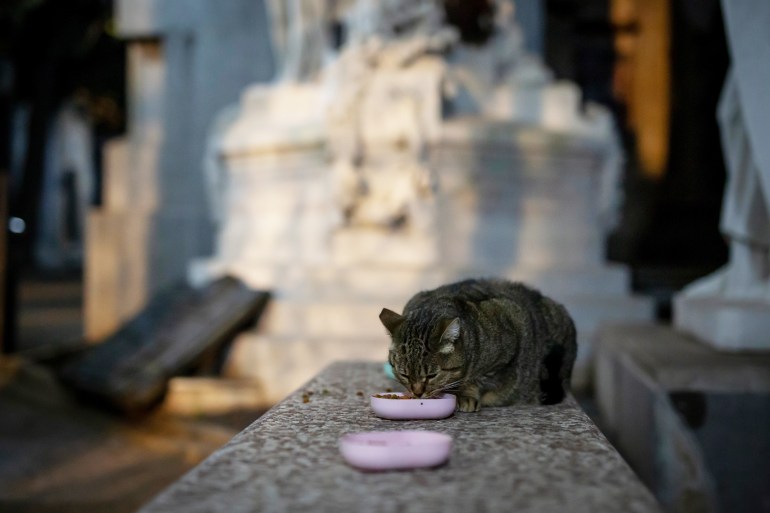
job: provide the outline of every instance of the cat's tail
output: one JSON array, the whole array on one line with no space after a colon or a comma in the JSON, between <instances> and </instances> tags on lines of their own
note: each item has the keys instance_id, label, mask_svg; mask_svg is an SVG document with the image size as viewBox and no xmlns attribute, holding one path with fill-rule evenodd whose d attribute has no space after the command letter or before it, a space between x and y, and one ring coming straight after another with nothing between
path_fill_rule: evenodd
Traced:
<instances>
[{"instance_id":1,"label":"cat's tail","mask_svg":"<svg viewBox=\"0 0 770 513\"><path fill-rule=\"evenodd\" d=\"M561 402L571 389L571 380L572 372L577 353L577 335L574 323L566 308L551 300L549 306L552 317L552 325L557 328L550 334L553 338L550 348L543 361L541 368L541 404L555 404Z\"/></svg>"},{"instance_id":2,"label":"cat's tail","mask_svg":"<svg viewBox=\"0 0 770 513\"><path fill-rule=\"evenodd\" d=\"M562 401L569 389L569 383L564 382L562 375L565 359L565 347L556 344L552 349L545 357L541 369L540 389L541 395L541 404L556 404Z\"/></svg>"}]
</instances>

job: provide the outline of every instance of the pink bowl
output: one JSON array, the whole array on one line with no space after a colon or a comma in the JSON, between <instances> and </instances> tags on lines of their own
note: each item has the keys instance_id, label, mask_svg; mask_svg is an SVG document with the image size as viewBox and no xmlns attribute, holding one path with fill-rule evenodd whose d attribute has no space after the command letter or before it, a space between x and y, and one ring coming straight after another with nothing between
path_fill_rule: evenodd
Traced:
<instances>
[{"instance_id":1,"label":"pink bowl","mask_svg":"<svg viewBox=\"0 0 770 513\"><path fill-rule=\"evenodd\" d=\"M350 433L342 436L339 440L340 452L347 463L357 468L368 470L384 470L432 467L444 463L449 457L452 445L452 438L448 435L430 431L386 431L384 432L370 432Z\"/></svg>"},{"instance_id":2,"label":"pink bowl","mask_svg":"<svg viewBox=\"0 0 770 513\"><path fill-rule=\"evenodd\" d=\"M443 394L437 398L427 399L390 399L377 397L373 394L370 399L370 403L374 412L378 417L395 420L418 419L439 419L448 417L454 413L456 406L456 396L449 394ZM403 393L387 393L390 395L396 395L403 396Z\"/></svg>"}]
</instances>

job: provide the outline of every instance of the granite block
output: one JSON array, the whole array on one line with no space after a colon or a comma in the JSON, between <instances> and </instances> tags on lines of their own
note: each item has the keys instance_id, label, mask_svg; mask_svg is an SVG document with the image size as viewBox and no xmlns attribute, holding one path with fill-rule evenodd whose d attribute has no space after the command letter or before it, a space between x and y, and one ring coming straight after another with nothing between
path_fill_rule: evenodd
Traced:
<instances>
[{"instance_id":1,"label":"granite block","mask_svg":"<svg viewBox=\"0 0 770 513\"><path fill-rule=\"evenodd\" d=\"M571 398L558 405L492 408L476 413L457 413L448 419L437 421L390 421L376 418L369 409L366 395L394 385L383 375L380 363L336 362L264 415L213 455L141 509L141 513L298 511L437 512L616 512L660 512L659 506L611 445ZM344 463L337 446L339 436L353 431L423 429L447 433L454 438L453 454L446 465L433 469L376 473L360 472Z\"/></svg>"},{"instance_id":2,"label":"granite block","mask_svg":"<svg viewBox=\"0 0 770 513\"><path fill-rule=\"evenodd\" d=\"M598 333L596 354L596 394L604 431L667 510L673 513L697 513L745 511L768 511L770 467L765 456L770 449L767 427L770 417L770 355L763 353L739 353L716 350L683 333L666 326L641 323L607 325Z\"/></svg>"}]
</instances>

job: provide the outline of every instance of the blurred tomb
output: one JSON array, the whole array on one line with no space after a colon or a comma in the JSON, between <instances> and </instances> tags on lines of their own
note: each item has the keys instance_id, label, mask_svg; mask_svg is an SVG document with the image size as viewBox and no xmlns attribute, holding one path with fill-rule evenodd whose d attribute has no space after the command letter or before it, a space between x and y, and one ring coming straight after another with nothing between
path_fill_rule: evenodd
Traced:
<instances>
[{"instance_id":1,"label":"blurred tomb","mask_svg":"<svg viewBox=\"0 0 770 513\"><path fill-rule=\"evenodd\" d=\"M237 338L226 371L258 380L268 403L281 399L333 359L385 359L388 341L376 315L383 306L399 309L415 292L463 277L497 275L528 282L565 303L577 322L581 349L574 379L576 388L588 386L592 343L597 326L606 320L643 320L652 318L652 303L630 295L627 269L604 262L604 239L622 201L617 187L623 156L609 112L595 104L583 105L576 85L555 81L538 56L526 52L512 2L471 2L462 5L478 19L473 37L449 23L458 2L395 0L342 2L332 20L315 0L298 0L277 6L268 2L277 31L276 74L275 81L247 86L238 105L220 111L206 145L205 176L217 230L215 255L191 262L189 277L197 285L230 273L255 288L275 291L260 329ZM342 43L336 46L329 32L342 34Z\"/></svg>"}]
</instances>

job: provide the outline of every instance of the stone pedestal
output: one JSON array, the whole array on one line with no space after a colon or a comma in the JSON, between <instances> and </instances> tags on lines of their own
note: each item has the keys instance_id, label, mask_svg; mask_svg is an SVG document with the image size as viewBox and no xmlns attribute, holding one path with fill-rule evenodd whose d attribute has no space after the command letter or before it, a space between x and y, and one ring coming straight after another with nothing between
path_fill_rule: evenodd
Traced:
<instances>
[{"instance_id":1,"label":"stone pedestal","mask_svg":"<svg viewBox=\"0 0 770 513\"><path fill-rule=\"evenodd\" d=\"M677 328L696 336L700 340L706 342L716 349L726 351L770 351L770 305L767 301L744 299L733 299L717 296L691 297L681 295L674 298L674 308Z\"/></svg>"},{"instance_id":2,"label":"stone pedestal","mask_svg":"<svg viewBox=\"0 0 770 513\"><path fill-rule=\"evenodd\" d=\"M767 427L770 423L770 355L751 355L720 352L668 327L645 324L619 324L601 329L596 352L596 394L603 421L602 429L669 512L700 512L765 511L770 501L767 485L770 480L770 465L766 457L770 449Z\"/></svg>"}]
</instances>

